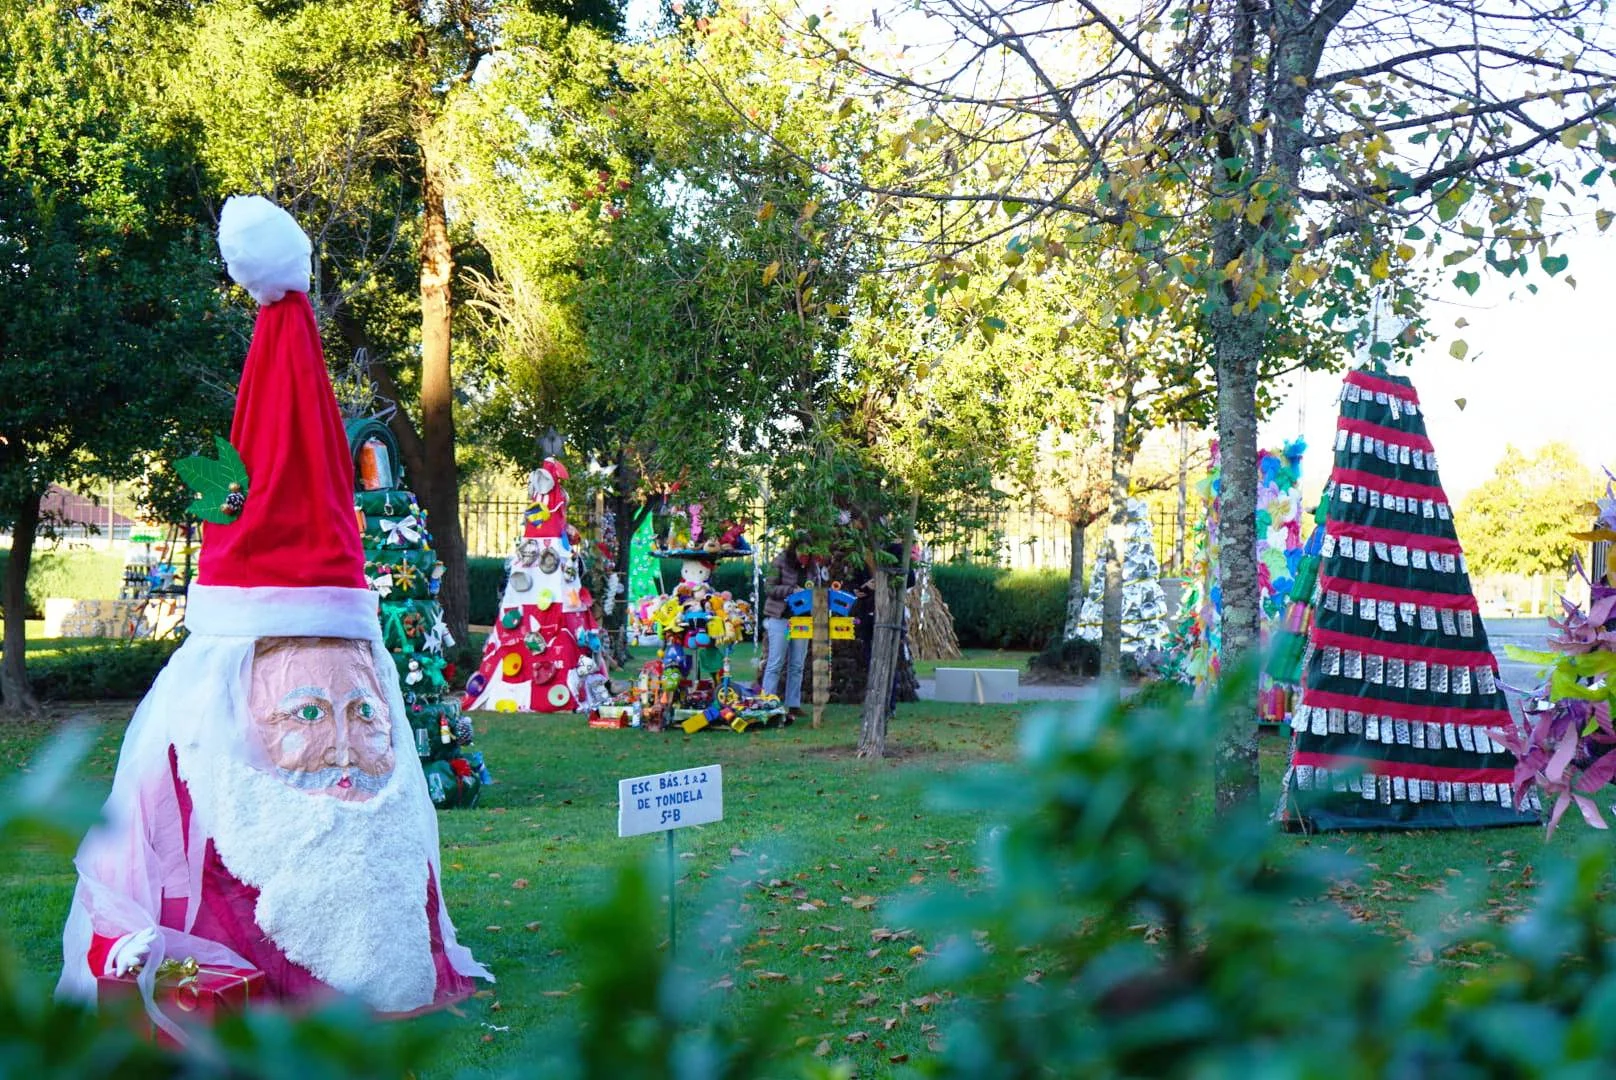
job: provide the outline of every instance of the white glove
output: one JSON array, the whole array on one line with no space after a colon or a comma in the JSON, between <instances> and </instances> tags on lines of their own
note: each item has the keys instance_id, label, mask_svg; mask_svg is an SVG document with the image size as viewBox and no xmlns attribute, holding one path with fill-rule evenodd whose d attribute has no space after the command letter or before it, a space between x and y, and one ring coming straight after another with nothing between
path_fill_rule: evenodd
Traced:
<instances>
[{"instance_id":1,"label":"white glove","mask_svg":"<svg viewBox=\"0 0 1616 1080\"><path fill-rule=\"evenodd\" d=\"M157 935L156 928L148 927L139 931L126 934L117 939L109 951L105 964L104 974L121 977L140 965L145 960Z\"/></svg>"}]
</instances>

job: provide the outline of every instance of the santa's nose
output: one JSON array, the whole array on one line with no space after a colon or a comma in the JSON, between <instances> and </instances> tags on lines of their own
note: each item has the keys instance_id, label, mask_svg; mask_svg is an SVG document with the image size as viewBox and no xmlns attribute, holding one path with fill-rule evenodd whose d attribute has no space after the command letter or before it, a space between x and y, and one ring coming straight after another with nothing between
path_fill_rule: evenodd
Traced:
<instances>
[{"instance_id":1,"label":"santa's nose","mask_svg":"<svg viewBox=\"0 0 1616 1080\"><path fill-rule=\"evenodd\" d=\"M324 754L324 762L327 766L347 768L351 763L349 750L344 740L337 745L327 748Z\"/></svg>"}]
</instances>

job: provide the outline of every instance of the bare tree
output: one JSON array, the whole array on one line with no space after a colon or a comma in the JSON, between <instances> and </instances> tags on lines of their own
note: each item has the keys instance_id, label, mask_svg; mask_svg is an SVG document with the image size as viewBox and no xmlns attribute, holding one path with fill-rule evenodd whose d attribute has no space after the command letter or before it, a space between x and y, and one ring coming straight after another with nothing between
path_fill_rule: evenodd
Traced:
<instances>
[{"instance_id":1,"label":"bare tree","mask_svg":"<svg viewBox=\"0 0 1616 1080\"><path fill-rule=\"evenodd\" d=\"M863 87L867 106L888 115L906 159L884 179L849 178L867 197L929 200L941 207L939 234L1057 252L1092 243L1118 254L1119 319L1179 306L1199 318L1216 393L1216 422L1224 459L1224 666L1233 669L1257 642L1258 600L1253 528L1259 375L1309 333L1352 329L1371 289L1389 291L1398 310L1418 315L1421 298L1407 282L1414 266L1479 262L1504 275L1564 271L1566 259L1552 252L1565 221L1616 157L1609 97L1616 74L1600 3L1513 0L1210 0L1197 4L1144 0L1117 17L1093 0L916 0L901 24L909 47L901 60L808 15L803 36L818 43L840 94ZM1218 751L1216 804L1220 814L1253 803L1258 790L1254 726L1239 722ZM917 25L942 28L934 49L924 50ZM1480 273L1462 268L1453 280L1473 292ZM914 237L916 259L927 257L926 237Z\"/></svg>"}]
</instances>

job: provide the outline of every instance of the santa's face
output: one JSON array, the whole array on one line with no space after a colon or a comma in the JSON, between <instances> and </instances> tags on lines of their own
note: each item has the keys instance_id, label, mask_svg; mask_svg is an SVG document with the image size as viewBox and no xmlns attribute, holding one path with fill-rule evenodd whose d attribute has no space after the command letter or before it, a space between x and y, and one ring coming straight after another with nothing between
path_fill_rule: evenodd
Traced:
<instances>
[{"instance_id":1,"label":"santa's face","mask_svg":"<svg viewBox=\"0 0 1616 1080\"><path fill-rule=\"evenodd\" d=\"M364 801L383 788L393 773L392 719L376 678L370 644L358 641L326 638L273 638L260 641L254 657L249 700L253 727L276 775L287 785L310 794L324 795L347 801Z\"/></svg>"}]
</instances>

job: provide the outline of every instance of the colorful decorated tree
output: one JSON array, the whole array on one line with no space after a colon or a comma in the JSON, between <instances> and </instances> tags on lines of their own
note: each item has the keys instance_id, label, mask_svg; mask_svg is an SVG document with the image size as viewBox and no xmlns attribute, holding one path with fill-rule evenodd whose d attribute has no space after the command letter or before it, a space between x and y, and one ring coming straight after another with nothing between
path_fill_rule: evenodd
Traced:
<instances>
[{"instance_id":1,"label":"colorful decorated tree","mask_svg":"<svg viewBox=\"0 0 1616 1080\"><path fill-rule=\"evenodd\" d=\"M1300 521L1302 514L1299 478L1305 443L1297 439L1277 451L1261 450L1258 455L1259 492L1255 503L1260 615L1260 644L1265 647L1283 618L1286 604L1302 555ZM1200 687L1217 679L1220 661L1222 608L1218 576L1222 467L1217 445L1213 445L1211 474L1197 486L1205 507L1203 522L1196 526L1191 566L1172 644L1183 676ZM1288 714L1290 701L1287 689L1264 676L1259 695L1259 722L1277 724Z\"/></svg>"},{"instance_id":2,"label":"colorful decorated tree","mask_svg":"<svg viewBox=\"0 0 1616 1080\"><path fill-rule=\"evenodd\" d=\"M1301 697L1292 720L1294 740L1278 816L1289 826L1306 830L1461 828L1531 823L1537 815L1515 809L1512 796L1513 763L1499 739L1513 725L1470 582L1416 394L1408 379L1378 370L1354 370L1346 376L1337 431L1313 615L1304 656Z\"/></svg>"},{"instance_id":3,"label":"colorful decorated tree","mask_svg":"<svg viewBox=\"0 0 1616 1080\"><path fill-rule=\"evenodd\" d=\"M412 493L403 487L396 444L388 427L374 418L347 420L347 434L355 465L355 507L360 520L365 556L365 573L372 589L378 593L384 644L396 664L417 752L424 766L433 803L441 808L475 805L482 785L491 779L480 752L471 750L473 731L470 719L462 716L449 684L456 674L443 653L453 643L436 597L443 568L432 548L425 514Z\"/></svg>"},{"instance_id":4,"label":"colorful decorated tree","mask_svg":"<svg viewBox=\"0 0 1616 1080\"><path fill-rule=\"evenodd\" d=\"M1159 581L1159 567L1146 503L1142 499L1129 498L1126 509L1126 533L1122 555L1122 597L1121 614L1122 650L1129 655L1164 650L1168 643L1165 621L1167 610L1165 595ZM1097 642L1101 639L1106 565L1113 555L1109 538L1098 552L1089 592L1075 630L1078 638Z\"/></svg>"},{"instance_id":5,"label":"colorful decorated tree","mask_svg":"<svg viewBox=\"0 0 1616 1080\"><path fill-rule=\"evenodd\" d=\"M533 503L524 513L523 529L512 556L496 624L486 640L478 671L469 679L462 705L466 711L486 709L503 712L589 711L609 700L599 628L593 613L593 598L585 582L587 556L580 532L567 521L566 468L549 457L530 475L529 496Z\"/></svg>"}]
</instances>

